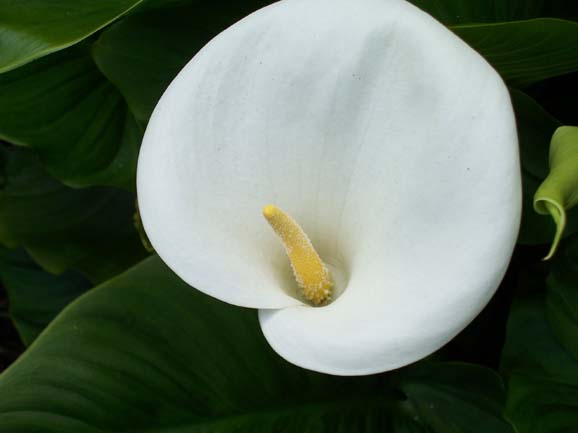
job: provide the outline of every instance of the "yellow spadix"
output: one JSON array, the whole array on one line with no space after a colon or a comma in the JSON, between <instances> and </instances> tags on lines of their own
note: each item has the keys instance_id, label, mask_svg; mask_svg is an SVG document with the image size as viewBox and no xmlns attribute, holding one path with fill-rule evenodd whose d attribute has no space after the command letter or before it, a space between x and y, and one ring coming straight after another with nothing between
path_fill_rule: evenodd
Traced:
<instances>
[{"instance_id":1,"label":"yellow spadix","mask_svg":"<svg viewBox=\"0 0 578 433\"><path fill-rule=\"evenodd\" d=\"M333 282L329 271L318 255L306 234L293 218L274 205L268 205L263 208L263 214L275 232L281 239L291 263L295 278L299 286L303 291L304 297L313 304L318 306L328 301L332 295Z\"/></svg>"}]
</instances>

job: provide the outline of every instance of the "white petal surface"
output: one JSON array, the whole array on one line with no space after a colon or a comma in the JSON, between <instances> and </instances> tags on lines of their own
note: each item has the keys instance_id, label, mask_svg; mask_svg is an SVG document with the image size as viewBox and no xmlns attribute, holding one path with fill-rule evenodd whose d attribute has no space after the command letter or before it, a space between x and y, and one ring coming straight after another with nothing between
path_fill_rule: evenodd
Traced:
<instances>
[{"instance_id":1,"label":"white petal surface","mask_svg":"<svg viewBox=\"0 0 578 433\"><path fill-rule=\"evenodd\" d=\"M249 16L214 39L182 71L159 102L147 129L138 166L138 195L144 226L156 251L180 277L203 292L233 304L262 308L260 319L265 336L276 351L291 362L309 369L336 374L367 374L392 369L414 361L439 348L464 327L486 304L503 276L517 236L521 197L515 124L507 90L495 72L479 55L430 17L401 0L284 0ZM294 287L284 250L260 214L263 204L275 203L300 222L323 258L344 273L343 294L330 306L319 308L306 307L290 295Z\"/></svg>"}]
</instances>

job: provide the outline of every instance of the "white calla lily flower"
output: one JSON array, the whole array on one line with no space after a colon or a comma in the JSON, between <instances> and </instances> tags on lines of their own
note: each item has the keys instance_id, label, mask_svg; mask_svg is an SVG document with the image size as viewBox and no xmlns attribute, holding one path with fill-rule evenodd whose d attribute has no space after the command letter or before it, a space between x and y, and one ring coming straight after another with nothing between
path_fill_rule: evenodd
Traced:
<instances>
[{"instance_id":1,"label":"white calla lily flower","mask_svg":"<svg viewBox=\"0 0 578 433\"><path fill-rule=\"evenodd\" d=\"M386 371L414 362L440 348L468 324L488 302L503 277L517 237L521 205L520 173L515 122L507 90L497 73L476 52L431 17L403 0L283 0L252 14L216 37L190 61L164 93L148 125L138 164L138 197L144 227L157 253L177 275L202 292L229 303L259 309L259 319L265 337L276 352L289 361L304 368L337 375L360 375ZM328 279L322 297L305 298L294 277L286 252L290 254L298 281L306 276L295 263L317 255ZM263 206L274 203L263 212L286 246L262 217Z\"/></svg>"}]
</instances>

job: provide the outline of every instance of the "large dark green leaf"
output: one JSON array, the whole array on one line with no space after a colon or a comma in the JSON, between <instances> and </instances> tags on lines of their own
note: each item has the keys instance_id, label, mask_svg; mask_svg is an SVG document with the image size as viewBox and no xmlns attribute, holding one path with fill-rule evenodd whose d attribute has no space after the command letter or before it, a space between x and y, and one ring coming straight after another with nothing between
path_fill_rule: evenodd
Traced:
<instances>
[{"instance_id":1,"label":"large dark green leaf","mask_svg":"<svg viewBox=\"0 0 578 433\"><path fill-rule=\"evenodd\" d=\"M508 378L508 390L507 415L521 433L566 433L578 431L578 362L556 338L547 320L542 296L520 301L513 306L508 326L508 334L502 360L502 371ZM574 334L572 345L578 341L578 334Z\"/></svg>"},{"instance_id":2,"label":"large dark green leaf","mask_svg":"<svg viewBox=\"0 0 578 433\"><path fill-rule=\"evenodd\" d=\"M41 56L51 53L74 44L100 29L143 1L141 0L28 0L24 2L19 0L0 0L0 73L10 70Z\"/></svg>"},{"instance_id":3,"label":"large dark green leaf","mask_svg":"<svg viewBox=\"0 0 578 433\"><path fill-rule=\"evenodd\" d=\"M123 93L137 119L146 122L163 91L184 65L213 37L238 20L255 10L271 2L266 0L251 0L240 2L217 0L213 2L199 2L190 6L174 8L129 16L105 31L94 45L93 55L100 69Z\"/></svg>"},{"instance_id":4,"label":"large dark green leaf","mask_svg":"<svg viewBox=\"0 0 578 433\"><path fill-rule=\"evenodd\" d=\"M503 78L511 84L517 86L521 86L555 76L578 70L578 23L564 20L543 18L539 19L489 24L473 24L450 27L454 32L480 53L496 68Z\"/></svg>"},{"instance_id":5,"label":"large dark green leaf","mask_svg":"<svg viewBox=\"0 0 578 433\"><path fill-rule=\"evenodd\" d=\"M503 396L500 383L496 376L479 367L426 364L401 371L395 375L343 378L312 373L286 363L269 348L260 331L256 311L231 306L203 295L180 281L155 255L126 273L92 290L67 307L19 360L0 377L0 394L11 398L0 398L0 430L15 433L110 433L123 431L168 433L283 432L307 433L338 432L440 432L513 433L499 415ZM472 424L463 424L468 416Z\"/></svg>"},{"instance_id":6,"label":"large dark green leaf","mask_svg":"<svg viewBox=\"0 0 578 433\"><path fill-rule=\"evenodd\" d=\"M578 293L576 284L578 280L578 237L574 236L566 241L564 246L555 257L547 284L548 290L546 295L539 295L520 301L514 305L508 326L508 336L502 359L502 370L508 378L508 415L514 422L520 432L535 433L561 433L578 431Z\"/></svg>"},{"instance_id":7,"label":"large dark green leaf","mask_svg":"<svg viewBox=\"0 0 578 433\"><path fill-rule=\"evenodd\" d=\"M81 45L47 57L11 72L0 75L0 138L15 144L30 146L37 150L50 173L70 185L116 185L129 189L133 189L137 155L142 133L119 92L98 70L91 57L87 46Z\"/></svg>"},{"instance_id":8,"label":"large dark green leaf","mask_svg":"<svg viewBox=\"0 0 578 433\"><path fill-rule=\"evenodd\" d=\"M547 309L549 321L558 339L574 357L578 361L578 235L575 235L569 239L564 247L560 250L555 259L552 270L547 282L548 286Z\"/></svg>"},{"instance_id":9,"label":"large dark green leaf","mask_svg":"<svg viewBox=\"0 0 578 433\"><path fill-rule=\"evenodd\" d=\"M9 299L10 315L24 343L28 346L57 314L70 302L90 288L91 284L86 278L76 271L68 271L61 275L57 276L48 273L35 264L22 249L10 250L0 247L0 278L8 294Z\"/></svg>"},{"instance_id":10,"label":"large dark green leaf","mask_svg":"<svg viewBox=\"0 0 578 433\"><path fill-rule=\"evenodd\" d=\"M571 0L409 0L410 2L429 13L445 24L449 25L473 23L482 23L501 22L515 20L522 20L540 17L558 17L569 18L578 16L578 3Z\"/></svg>"},{"instance_id":11,"label":"large dark green leaf","mask_svg":"<svg viewBox=\"0 0 578 433\"><path fill-rule=\"evenodd\" d=\"M491 370L480 366L458 363L437 364L429 363L422 363L398 372L399 387L407 397L405 404L409 412L414 412L420 423L437 433L484 432L513 432L511 425L502 418L505 400L505 391L500 377Z\"/></svg>"},{"instance_id":12,"label":"large dark green leaf","mask_svg":"<svg viewBox=\"0 0 578 433\"><path fill-rule=\"evenodd\" d=\"M76 268L82 271L94 282L99 282L119 273L142 258L145 254L133 224L134 202L133 194L113 188L95 187L77 190L65 186L45 173L35 154L27 149L8 149L2 146L0 153L3 164L3 185L0 191L0 242L10 247L22 245L41 266L52 273L60 273L70 268Z\"/></svg>"}]
</instances>

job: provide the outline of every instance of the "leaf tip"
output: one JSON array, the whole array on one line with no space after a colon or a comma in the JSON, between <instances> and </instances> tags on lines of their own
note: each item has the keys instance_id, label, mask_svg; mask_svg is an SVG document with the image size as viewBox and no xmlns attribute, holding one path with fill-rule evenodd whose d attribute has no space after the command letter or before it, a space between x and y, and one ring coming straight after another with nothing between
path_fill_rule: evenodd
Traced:
<instances>
[{"instance_id":1,"label":"leaf tip","mask_svg":"<svg viewBox=\"0 0 578 433\"><path fill-rule=\"evenodd\" d=\"M566 213L564 208L556 201L546 198L535 198L534 203L535 211L541 214L550 214L556 225L556 230L549 252L542 260L547 261L551 259L556 253L566 225Z\"/></svg>"}]
</instances>

